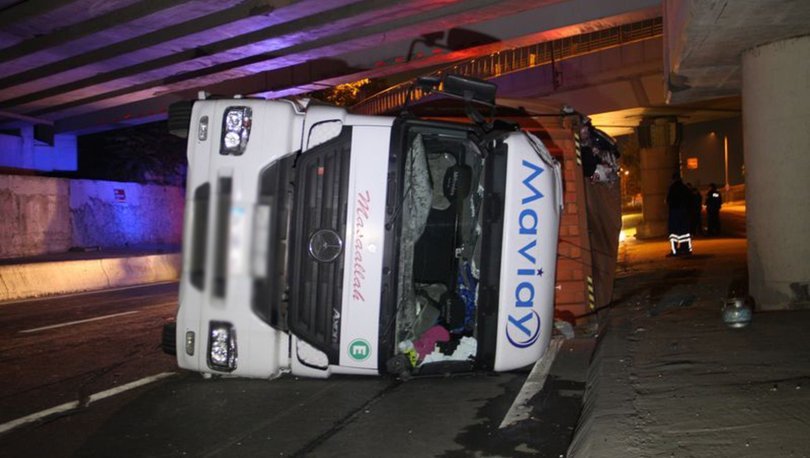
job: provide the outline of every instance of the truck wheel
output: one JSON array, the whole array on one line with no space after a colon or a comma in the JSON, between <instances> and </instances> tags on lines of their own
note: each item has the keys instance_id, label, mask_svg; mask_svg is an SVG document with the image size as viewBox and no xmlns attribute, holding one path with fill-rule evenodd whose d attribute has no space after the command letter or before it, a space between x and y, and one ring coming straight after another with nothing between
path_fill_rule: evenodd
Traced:
<instances>
[{"instance_id":1,"label":"truck wheel","mask_svg":"<svg viewBox=\"0 0 810 458\"><path fill-rule=\"evenodd\" d=\"M168 323L163 325L161 347L164 353L175 356L176 354L176 323Z\"/></svg>"},{"instance_id":2,"label":"truck wheel","mask_svg":"<svg viewBox=\"0 0 810 458\"><path fill-rule=\"evenodd\" d=\"M403 381L411 378L411 369L412 369L410 361L406 355L400 354L387 360L386 367L387 372L398 377Z\"/></svg>"}]
</instances>

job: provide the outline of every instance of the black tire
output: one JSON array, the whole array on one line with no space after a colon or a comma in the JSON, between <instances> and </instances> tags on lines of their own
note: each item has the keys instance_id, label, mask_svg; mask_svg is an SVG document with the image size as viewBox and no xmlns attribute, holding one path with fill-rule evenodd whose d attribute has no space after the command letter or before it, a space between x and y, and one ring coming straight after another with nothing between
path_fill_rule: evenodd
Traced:
<instances>
[{"instance_id":1,"label":"black tire","mask_svg":"<svg viewBox=\"0 0 810 458\"><path fill-rule=\"evenodd\" d=\"M176 356L176 323L168 323L163 325L161 347L164 353L174 356Z\"/></svg>"},{"instance_id":2,"label":"black tire","mask_svg":"<svg viewBox=\"0 0 810 458\"><path fill-rule=\"evenodd\" d=\"M410 361L406 355L399 354L387 360L386 365L387 372L399 378L404 381L410 379L412 367Z\"/></svg>"}]
</instances>

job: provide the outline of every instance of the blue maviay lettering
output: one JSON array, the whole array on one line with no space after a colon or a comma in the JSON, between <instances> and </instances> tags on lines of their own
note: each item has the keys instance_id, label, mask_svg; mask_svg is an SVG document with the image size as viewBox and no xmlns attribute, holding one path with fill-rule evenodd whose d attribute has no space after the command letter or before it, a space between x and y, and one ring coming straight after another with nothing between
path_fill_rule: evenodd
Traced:
<instances>
[{"instance_id":1,"label":"blue maviay lettering","mask_svg":"<svg viewBox=\"0 0 810 458\"><path fill-rule=\"evenodd\" d=\"M522 165L533 170L531 174L523 180L523 184L530 190L532 191L532 194L522 199L522 204L524 205L538 199L542 198L543 194L539 190L533 186L531 182L545 170L543 168L532 163L526 160L522 160Z\"/></svg>"},{"instance_id":2,"label":"blue maviay lettering","mask_svg":"<svg viewBox=\"0 0 810 458\"><path fill-rule=\"evenodd\" d=\"M524 159L522 164L524 168L528 169L528 173L522 183L529 193L520 200L523 208L518 215L518 236L528 236L527 239L517 251L517 258L522 260L525 265L515 270L518 276L535 276L537 271L537 259L535 251L537 244L539 218L535 209L526 205L545 197L533 183L545 169ZM532 281L521 281L515 288L515 314L509 313L506 332L508 341L517 348L525 348L530 346L538 340L541 328L539 314L534 310L535 286ZM513 332L509 332L512 327Z\"/></svg>"},{"instance_id":3,"label":"blue maviay lettering","mask_svg":"<svg viewBox=\"0 0 810 458\"><path fill-rule=\"evenodd\" d=\"M519 319L515 319L511 314L508 318L509 322L516 326L518 330L522 331L525 335L530 336L532 335L532 331L529 330L524 324L531 319L532 315L531 313L526 313L523 317Z\"/></svg>"}]
</instances>

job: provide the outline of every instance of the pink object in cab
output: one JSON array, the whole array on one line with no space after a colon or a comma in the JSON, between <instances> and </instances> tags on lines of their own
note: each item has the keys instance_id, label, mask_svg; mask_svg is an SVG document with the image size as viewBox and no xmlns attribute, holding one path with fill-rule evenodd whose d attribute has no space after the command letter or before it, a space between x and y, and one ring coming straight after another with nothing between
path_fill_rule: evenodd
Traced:
<instances>
[{"instance_id":1,"label":"pink object in cab","mask_svg":"<svg viewBox=\"0 0 810 458\"><path fill-rule=\"evenodd\" d=\"M446 342L450 340L450 336L449 331L442 326L437 325L430 328L426 331L416 340L413 343L415 349L421 359L434 351L435 344L438 342Z\"/></svg>"}]
</instances>

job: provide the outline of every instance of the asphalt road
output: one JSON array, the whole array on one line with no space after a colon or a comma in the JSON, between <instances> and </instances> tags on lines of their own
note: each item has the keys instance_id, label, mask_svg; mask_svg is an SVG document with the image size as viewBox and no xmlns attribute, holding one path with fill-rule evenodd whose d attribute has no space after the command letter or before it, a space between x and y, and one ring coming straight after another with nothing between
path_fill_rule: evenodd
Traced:
<instances>
[{"instance_id":1,"label":"asphalt road","mask_svg":"<svg viewBox=\"0 0 810 458\"><path fill-rule=\"evenodd\" d=\"M361 378L336 376L328 380L306 380L288 376L272 381L216 378L208 379L177 369L173 358L163 354L158 347L161 325L175 313L177 284L169 284L0 305L0 360L7 383L0 385L0 425L68 402L79 401L76 407L17 427L0 435L0 456L449 456L559 456L565 453L579 414L587 364L594 342L592 338L579 338L564 342L542 391L531 399L531 418L506 429L497 429L527 377L527 371L504 374L470 374L447 378L422 378L403 383L388 377ZM169 371L175 375L94 402L92 395Z\"/></svg>"},{"instance_id":2,"label":"asphalt road","mask_svg":"<svg viewBox=\"0 0 810 458\"><path fill-rule=\"evenodd\" d=\"M177 285L173 283L141 288L133 288L103 293L85 294L38 300L0 304L0 364L6 377L5 383L0 384L0 423L90 395L152 374L174 370L173 360L163 355L158 347L162 323L173 316L177 302Z\"/></svg>"}]
</instances>

